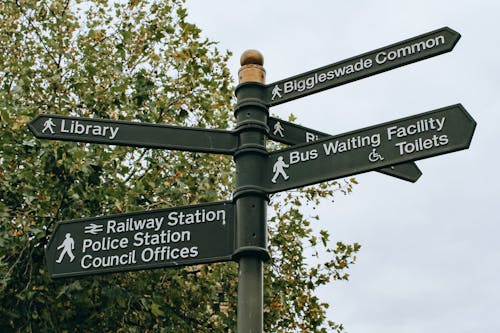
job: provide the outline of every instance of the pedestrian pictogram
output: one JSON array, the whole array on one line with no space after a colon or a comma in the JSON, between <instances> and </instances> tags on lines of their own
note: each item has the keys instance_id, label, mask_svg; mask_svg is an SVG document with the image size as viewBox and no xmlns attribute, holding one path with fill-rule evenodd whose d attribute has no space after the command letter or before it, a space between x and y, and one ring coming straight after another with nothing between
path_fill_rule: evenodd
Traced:
<instances>
[{"instance_id":1,"label":"pedestrian pictogram","mask_svg":"<svg viewBox=\"0 0 500 333\"><path fill-rule=\"evenodd\" d=\"M185 127L166 125L120 121L113 120L62 116L58 115L40 115L28 123L28 127L36 137L46 139L118 145L137 147L156 148L213 153L232 155L237 147L237 136L232 131L212 129Z\"/></svg>"},{"instance_id":2,"label":"pedestrian pictogram","mask_svg":"<svg viewBox=\"0 0 500 333\"><path fill-rule=\"evenodd\" d=\"M42 133L45 133L47 130L50 131L51 134L53 134L55 133L53 127L54 129L55 125L52 119L53 118L48 118L44 123L42 131Z\"/></svg>"},{"instance_id":3,"label":"pedestrian pictogram","mask_svg":"<svg viewBox=\"0 0 500 333\"><path fill-rule=\"evenodd\" d=\"M447 27L439 29L381 48L347 59L298 75L266 85L267 105L272 106L280 104L315 93L374 75L451 51L460 38L460 34Z\"/></svg>"},{"instance_id":4,"label":"pedestrian pictogram","mask_svg":"<svg viewBox=\"0 0 500 333\"><path fill-rule=\"evenodd\" d=\"M272 130L269 136L271 140L290 145L293 145L312 142L329 137L336 137L329 134L279 119L272 117L268 117L268 125L271 129L278 121L283 129L284 137L275 134ZM410 182L415 182L421 177L422 173L414 162L411 161L402 163L396 165L392 165L374 170L380 173L395 177ZM376 159L375 154L371 158Z\"/></svg>"},{"instance_id":5,"label":"pedestrian pictogram","mask_svg":"<svg viewBox=\"0 0 500 333\"><path fill-rule=\"evenodd\" d=\"M233 202L228 201L138 212L61 222L58 223L46 250L48 270L52 277L66 277L165 267L174 267L232 260L234 249L235 211Z\"/></svg>"},{"instance_id":6,"label":"pedestrian pictogram","mask_svg":"<svg viewBox=\"0 0 500 333\"><path fill-rule=\"evenodd\" d=\"M268 117L270 107L405 65L451 51L461 36L448 27L440 29L308 72L266 85L262 54L254 50L245 51L240 60L239 83L235 90L237 101L234 112L236 123L235 130L195 128L54 115L40 115L27 124L36 137L46 139L232 155L235 162L235 187L232 200L62 222L57 223L46 249L48 271L53 278L212 263L233 260L239 262L237 322L237 332L263 332L264 262L270 258L266 223L268 195L279 192L374 170L414 182L421 174L413 161L469 148L476 124L474 120L460 104L333 136ZM267 138L293 146L270 152L266 146Z\"/></svg>"},{"instance_id":7,"label":"pedestrian pictogram","mask_svg":"<svg viewBox=\"0 0 500 333\"><path fill-rule=\"evenodd\" d=\"M284 129L279 121L277 121L274 126L273 136L274 135L279 135L280 137L284 137Z\"/></svg>"},{"instance_id":8,"label":"pedestrian pictogram","mask_svg":"<svg viewBox=\"0 0 500 333\"><path fill-rule=\"evenodd\" d=\"M74 243L74 239L72 238L70 233L66 233L65 238L61 244L56 248L59 249L57 250L62 249L62 250L59 257L56 261L57 263L61 263L66 254L70 257L70 262L73 262L75 258L73 251L75 247Z\"/></svg>"},{"instance_id":9,"label":"pedestrian pictogram","mask_svg":"<svg viewBox=\"0 0 500 333\"><path fill-rule=\"evenodd\" d=\"M261 185L270 193L274 193L349 176L389 166L448 153L468 148L472 139L476 123L462 105L458 104L405 118L332 137L327 137L311 143L307 143L272 152L268 157L268 178L272 181L265 182ZM282 159L279 165L287 165L286 173L289 178L287 182L276 182L277 176L276 158Z\"/></svg>"},{"instance_id":10,"label":"pedestrian pictogram","mask_svg":"<svg viewBox=\"0 0 500 333\"><path fill-rule=\"evenodd\" d=\"M279 93L281 92L281 88L276 84L273 89L272 92L272 98L270 98L274 101L276 98L280 98L283 96Z\"/></svg>"},{"instance_id":11,"label":"pedestrian pictogram","mask_svg":"<svg viewBox=\"0 0 500 333\"><path fill-rule=\"evenodd\" d=\"M272 179L271 182L275 184L277 180L280 175L281 175L285 181L289 179L289 177L286 173L284 169L289 167L289 165L284 162L283 156L279 156L273 166L273 170L274 174Z\"/></svg>"}]
</instances>

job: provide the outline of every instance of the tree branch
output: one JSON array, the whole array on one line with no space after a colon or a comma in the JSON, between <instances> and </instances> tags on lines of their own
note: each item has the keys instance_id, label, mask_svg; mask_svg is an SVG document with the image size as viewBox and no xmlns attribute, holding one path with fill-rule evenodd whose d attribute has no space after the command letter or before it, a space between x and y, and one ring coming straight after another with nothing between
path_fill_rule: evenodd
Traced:
<instances>
[{"instance_id":1,"label":"tree branch","mask_svg":"<svg viewBox=\"0 0 500 333\"><path fill-rule=\"evenodd\" d=\"M16 0L16 4L21 13L26 19L28 23L32 28L35 34L38 38L43 47L56 66L59 68L58 62L50 51L48 47L42 37L39 30L34 24L30 17L23 11L23 7L21 5L18 0Z\"/></svg>"}]
</instances>

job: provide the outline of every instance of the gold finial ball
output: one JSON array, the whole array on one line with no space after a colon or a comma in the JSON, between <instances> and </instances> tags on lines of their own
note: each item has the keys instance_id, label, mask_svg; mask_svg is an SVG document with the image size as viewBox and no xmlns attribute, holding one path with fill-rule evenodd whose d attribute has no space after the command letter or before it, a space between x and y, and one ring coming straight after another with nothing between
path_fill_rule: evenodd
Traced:
<instances>
[{"instance_id":1,"label":"gold finial ball","mask_svg":"<svg viewBox=\"0 0 500 333\"><path fill-rule=\"evenodd\" d=\"M249 65L251 64L263 66L263 56L259 51L255 50L245 50L241 56L240 61L241 66Z\"/></svg>"}]
</instances>

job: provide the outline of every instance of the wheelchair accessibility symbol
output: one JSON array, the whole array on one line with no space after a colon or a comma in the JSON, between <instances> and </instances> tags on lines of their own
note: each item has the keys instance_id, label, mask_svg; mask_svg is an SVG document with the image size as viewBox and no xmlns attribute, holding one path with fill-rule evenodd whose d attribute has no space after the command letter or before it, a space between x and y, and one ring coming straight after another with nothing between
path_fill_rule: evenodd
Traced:
<instances>
[{"instance_id":1,"label":"wheelchair accessibility symbol","mask_svg":"<svg viewBox=\"0 0 500 333\"><path fill-rule=\"evenodd\" d=\"M384 160L384 158L377 152L375 148L374 148L370 154L369 154L368 158L370 162L375 162Z\"/></svg>"}]
</instances>

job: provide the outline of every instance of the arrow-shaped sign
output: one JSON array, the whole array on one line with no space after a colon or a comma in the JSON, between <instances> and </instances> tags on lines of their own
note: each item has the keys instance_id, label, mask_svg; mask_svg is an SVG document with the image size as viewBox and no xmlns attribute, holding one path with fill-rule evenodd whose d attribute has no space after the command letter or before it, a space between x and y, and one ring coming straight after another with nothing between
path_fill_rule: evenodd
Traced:
<instances>
[{"instance_id":1,"label":"arrow-shaped sign","mask_svg":"<svg viewBox=\"0 0 500 333\"><path fill-rule=\"evenodd\" d=\"M267 160L266 175L262 185L269 193L273 193L357 174L386 167L465 149L469 147L474 131L476 123L461 105L457 104L447 107L359 130L333 137L324 138L314 142L295 146L270 153Z\"/></svg>"},{"instance_id":2,"label":"arrow-shaped sign","mask_svg":"<svg viewBox=\"0 0 500 333\"><path fill-rule=\"evenodd\" d=\"M96 274L166 267L172 267L226 261L231 260L234 251L235 225L235 208L231 201L222 202L124 214L61 222L58 223L46 249L46 258L49 272L53 278Z\"/></svg>"},{"instance_id":3,"label":"arrow-shaped sign","mask_svg":"<svg viewBox=\"0 0 500 333\"><path fill-rule=\"evenodd\" d=\"M237 136L230 131L172 126L166 125L87 118L71 117L56 115L39 115L27 125L37 138L118 145L138 147L157 148L201 152L225 154L229 155L233 154L237 147Z\"/></svg>"},{"instance_id":4,"label":"arrow-shaped sign","mask_svg":"<svg viewBox=\"0 0 500 333\"><path fill-rule=\"evenodd\" d=\"M332 136L328 134L308 128L276 118L268 117L268 125L270 129L269 135L269 139L279 142L292 145L308 142L312 142ZM422 174L422 173L415 163L411 162L407 162L398 165L394 165L376 170L378 172L411 182L416 182ZM343 135L333 137L338 137Z\"/></svg>"},{"instance_id":5,"label":"arrow-shaped sign","mask_svg":"<svg viewBox=\"0 0 500 333\"><path fill-rule=\"evenodd\" d=\"M443 28L409 39L335 63L267 85L266 87L267 105L273 106L328 89L390 70L451 51L459 40L460 34L447 27Z\"/></svg>"}]
</instances>

